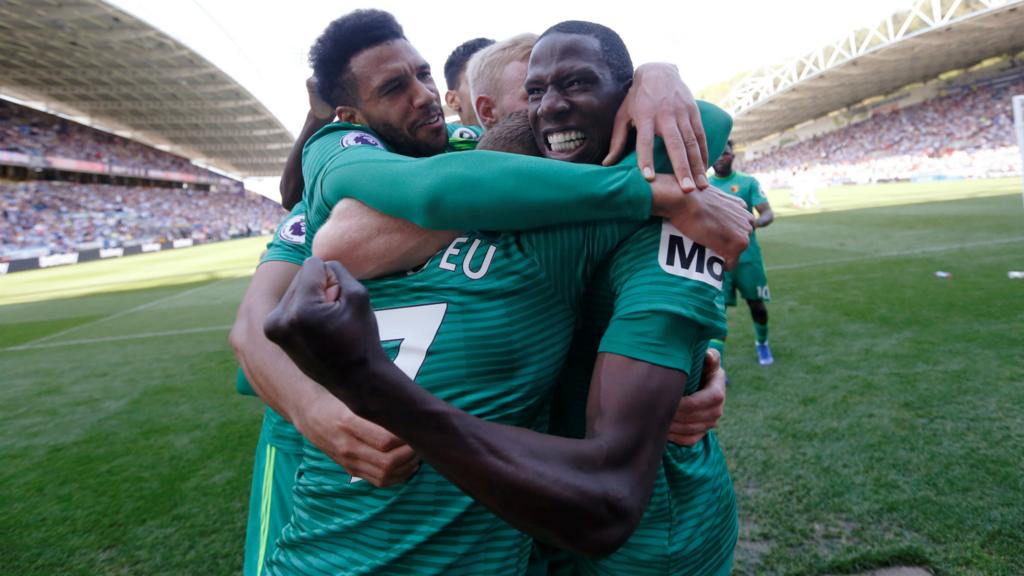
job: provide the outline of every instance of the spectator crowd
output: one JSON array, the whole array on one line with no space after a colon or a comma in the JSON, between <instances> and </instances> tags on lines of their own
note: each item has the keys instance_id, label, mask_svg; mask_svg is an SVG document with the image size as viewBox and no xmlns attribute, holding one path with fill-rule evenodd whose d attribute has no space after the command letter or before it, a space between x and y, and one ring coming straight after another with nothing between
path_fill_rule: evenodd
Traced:
<instances>
[{"instance_id":1,"label":"spectator crowd","mask_svg":"<svg viewBox=\"0 0 1024 576\"><path fill-rule=\"evenodd\" d=\"M189 160L142 144L52 115L0 100L0 150L27 154L31 156L49 156L109 164L135 169L148 169L218 177L215 174L193 165Z\"/></svg>"},{"instance_id":2,"label":"spectator crowd","mask_svg":"<svg viewBox=\"0 0 1024 576\"><path fill-rule=\"evenodd\" d=\"M1024 77L1018 76L1015 80L956 88L930 100L900 109L877 113L868 119L798 143L776 149L756 158L744 162L745 170L756 174L767 186L788 187L794 180L811 179L822 184L866 183L902 179L949 177L979 178L1020 174L1021 162L1015 139L1011 100L1013 95L1024 93Z\"/></svg>"},{"instance_id":3,"label":"spectator crowd","mask_svg":"<svg viewBox=\"0 0 1024 576\"><path fill-rule=\"evenodd\" d=\"M66 253L88 248L107 248L188 238L200 241L218 241L240 236L271 233L284 214L280 205L268 199L245 193L215 192L176 188L148 188L47 181L0 182L0 258L12 259L31 252L35 255Z\"/></svg>"}]
</instances>

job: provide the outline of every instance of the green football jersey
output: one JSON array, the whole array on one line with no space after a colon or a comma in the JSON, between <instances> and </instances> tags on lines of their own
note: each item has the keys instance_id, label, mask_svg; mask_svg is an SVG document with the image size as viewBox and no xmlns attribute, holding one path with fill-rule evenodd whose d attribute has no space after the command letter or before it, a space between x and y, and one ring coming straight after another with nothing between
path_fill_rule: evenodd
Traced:
<instances>
[{"instance_id":1,"label":"green football jersey","mask_svg":"<svg viewBox=\"0 0 1024 576\"><path fill-rule=\"evenodd\" d=\"M416 272L366 281L384 347L399 368L436 396L469 413L491 421L539 430L544 428L550 394L567 353L584 287L606 255L644 222L620 220L540 229L533 232L497 234L471 232L459 237ZM307 441L295 486L293 515L267 568L267 574L443 574L518 575L526 571L532 540L487 510L425 463L406 484L380 489L350 476L330 458ZM334 184L318 184L331 169L343 166L353 147L374 148L368 141L339 147L337 138L365 138L366 132L346 131L340 135L328 131L331 153L316 155L320 150L307 144L303 165L312 186L302 200L306 205L306 246L330 212L329 203L338 199ZM390 163L375 166L364 158L356 169L364 171L391 170ZM389 187L380 187L374 194L391 194ZM372 193L364 198L372 205Z\"/></svg>"},{"instance_id":2,"label":"green football jersey","mask_svg":"<svg viewBox=\"0 0 1024 576\"><path fill-rule=\"evenodd\" d=\"M383 343L396 364L431 393L474 415L495 422L541 430L545 421L548 398L567 351L577 313L577 300L600 258L638 225L612 223L551 229L531 233L490 235L475 232L459 238L416 273L366 281ZM307 443L296 484L292 522L285 528L268 574L522 574L532 545L529 538L478 504L425 463L406 484L378 489L365 482L355 481L323 453Z\"/></svg>"},{"instance_id":3,"label":"green football jersey","mask_svg":"<svg viewBox=\"0 0 1024 576\"><path fill-rule=\"evenodd\" d=\"M591 373L598 352L612 353L687 372L684 394L697 392L708 339L725 335L725 317L719 305L723 262L717 255L690 241L667 222L653 221L625 241L607 263L602 266L585 300L584 312L552 407L551 430L562 435L582 437L585 432L585 412ZM738 532L734 492L723 454L713 431L692 448L667 443L644 516L631 538L617 552L598 560L577 555L572 561L580 574L633 575L716 574L729 564Z\"/></svg>"},{"instance_id":4,"label":"green football jersey","mask_svg":"<svg viewBox=\"0 0 1024 576\"><path fill-rule=\"evenodd\" d=\"M749 211L753 214L755 206L767 201L757 180L749 175L735 170L726 178L720 178L714 175L709 178L712 185L726 192L740 197L745 203ZM756 237L756 231L751 231L748 248L741 254L739 262L762 262L762 255Z\"/></svg>"},{"instance_id":5,"label":"green football jersey","mask_svg":"<svg viewBox=\"0 0 1024 576\"><path fill-rule=\"evenodd\" d=\"M687 372L684 394L697 392L708 339L724 337L726 330L721 291L725 262L716 254L686 237L669 223L654 219L621 244L601 268L586 295L583 313L552 407L551 430L562 435L581 438L585 433L585 412L592 370L598 352L608 352ZM611 575L713 575L729 569L738 531L735 496L724 457L713 431L692 448L667 443L644 516L631 538L616 552L601 560L578 556L569 560L577 573ZM657 155L659 172L668 169L665 157Z\"/></svg>"}]
</instances>

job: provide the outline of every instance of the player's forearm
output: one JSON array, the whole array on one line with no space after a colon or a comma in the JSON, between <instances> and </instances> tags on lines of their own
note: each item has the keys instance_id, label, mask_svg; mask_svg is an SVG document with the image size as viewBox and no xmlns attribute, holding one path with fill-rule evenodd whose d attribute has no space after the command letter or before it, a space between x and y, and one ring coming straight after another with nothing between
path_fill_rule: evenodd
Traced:
<instances>
[{"instance_id":1,"label":"player's forearm","mask_svg":"<svg viewBox=\"0 0 1024 576\"><path fill-rule=\"evenodd\" d=\"M762 228L767 226L771 224L774 220L774 214L771 208L767 208L759 211L759 215L755 221L755 227Z\"/></svg>"},{"instance_id":2,"label":"player's forearm","mask_svg":"<svg viewBox=\"0 0 1024 576\"><path fill-rule=\"evenodd\" d=\"M325 260L335 260L340 262L358 279L374 278L416 268L453 240L457 234L453 232L424 229L404 220L385 215L353 199L345 199L332 210L330 218L318 231L313 241L313 255Z\"/></svg>"},{"instance_id":3,"label":"player's forearm","mask_svg":"<svg viewBox=\"0 0 1024 576\"><path fill-rule=\"evenodd\" d=\"M519 230L566 223L613 219L646 219L651 213L651 189L635 165L620 165L607 168L485 151L473 151L421 159L409 159L372 150L351 150L348 154L362 154L364 158L345 169L332 172L325 180L325 193L332 198L352 197L386 214L407 220L425 228L445 230L479 229L494 230Z\"/></svg>"},{"instance_id":4,"label":"player's forearm","mask_svg":"<svg viewBox=\"0 0 1024 576\"><path fill-rule=\"evenodd\" d=\"M524 429L481 420L444 403L411 381L391 363L374 363L357 377L349 376L346 386L330 387L356 413L388 429L408 441L418 454L457 486L517 528L557 546L583 554L599 556L613 552L629 538L641 518L653 482L671 415L671 402L662 421L652 427L649 410L643 414L642 432L624 425L614 430L609 425L596 436L581 440L551 436ZM351 385L355 381L366 383L362 390Z\"/></svg>"},{"instance_id":5,"label":"player's forearm","mask_svg":"<svg viewBox=\"0 0 1024 576\"><path fill-rule=\"evenodd\" d=\"M266 262L258 268L243 298L229 336L229 341L250 384L263 401L294 424L306 405L324 396L324 390L295 366L285 352L266 338L263 329L264 320L277 304L299 267L286 262Z\"/></svg>"},{"instance_id":6,"label":"player's forearm","mask_svg":"<svg viewBox=\"0 0 1024 576\"><path fill-rule=\"evenodd\" d=\"M304 407L323 397L323 389L299 370L285 353L263 335L262 322L274 305L261 311L255 308L240 311L231 332L230 340L236 356L251 386L265 403L292 423L300 419Z\"/></svg>"},{"instance_id":7,"label":"player's forearm","mask_svg":"<svg viewBox=\"0 0 1024 576\"><path fill-rule=\"evenodd\" d=\"M281 177L279 190L280 190L282 205L285 209L290 210L301 200L304 190L304 180L301 161L303 148L307 140L319 129L328 124L332 120L317 118L310 110L300 133L292 147L287 158L284 170Z\"/></svg>"}]
</instances>

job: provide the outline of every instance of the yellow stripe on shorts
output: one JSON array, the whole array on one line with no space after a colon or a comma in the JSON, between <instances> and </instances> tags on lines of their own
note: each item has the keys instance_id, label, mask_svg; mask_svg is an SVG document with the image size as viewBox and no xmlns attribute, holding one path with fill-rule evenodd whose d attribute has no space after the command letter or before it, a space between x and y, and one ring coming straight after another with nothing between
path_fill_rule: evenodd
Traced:
<instances>
[{"instance_id":1,"label":"yellow stripe on shorts","mask_svg":"<svg viewBox=\"0 0 1024 576\"><path fill-rule=\"evenodd\" d=\"M273 472L276 454L276 447L268 444L266 448L267 452L265 463L263 482L263 490L261 503L260 520L260 541L257 568L257 576L261 576L263 568L270 523L273 490Z\"/></svg>"}]
</instances>

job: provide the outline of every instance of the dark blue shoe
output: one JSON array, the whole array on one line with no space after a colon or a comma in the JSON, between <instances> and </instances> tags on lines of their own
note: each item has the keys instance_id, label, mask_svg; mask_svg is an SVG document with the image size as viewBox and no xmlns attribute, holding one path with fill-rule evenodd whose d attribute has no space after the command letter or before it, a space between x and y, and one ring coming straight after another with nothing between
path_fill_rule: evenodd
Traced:
<instances>
[{"instance_id":1,"label":"dark blue shoe","mask_svg":"<svg viewBox=\"0 0 1024 576\"><path fill-rule=\"evenodd\" d=\"M756 350L759 364L763 366L772 365L774 361L772 353L768 344L766 343L755 343Z\"/></svg>"}]
</instances>

